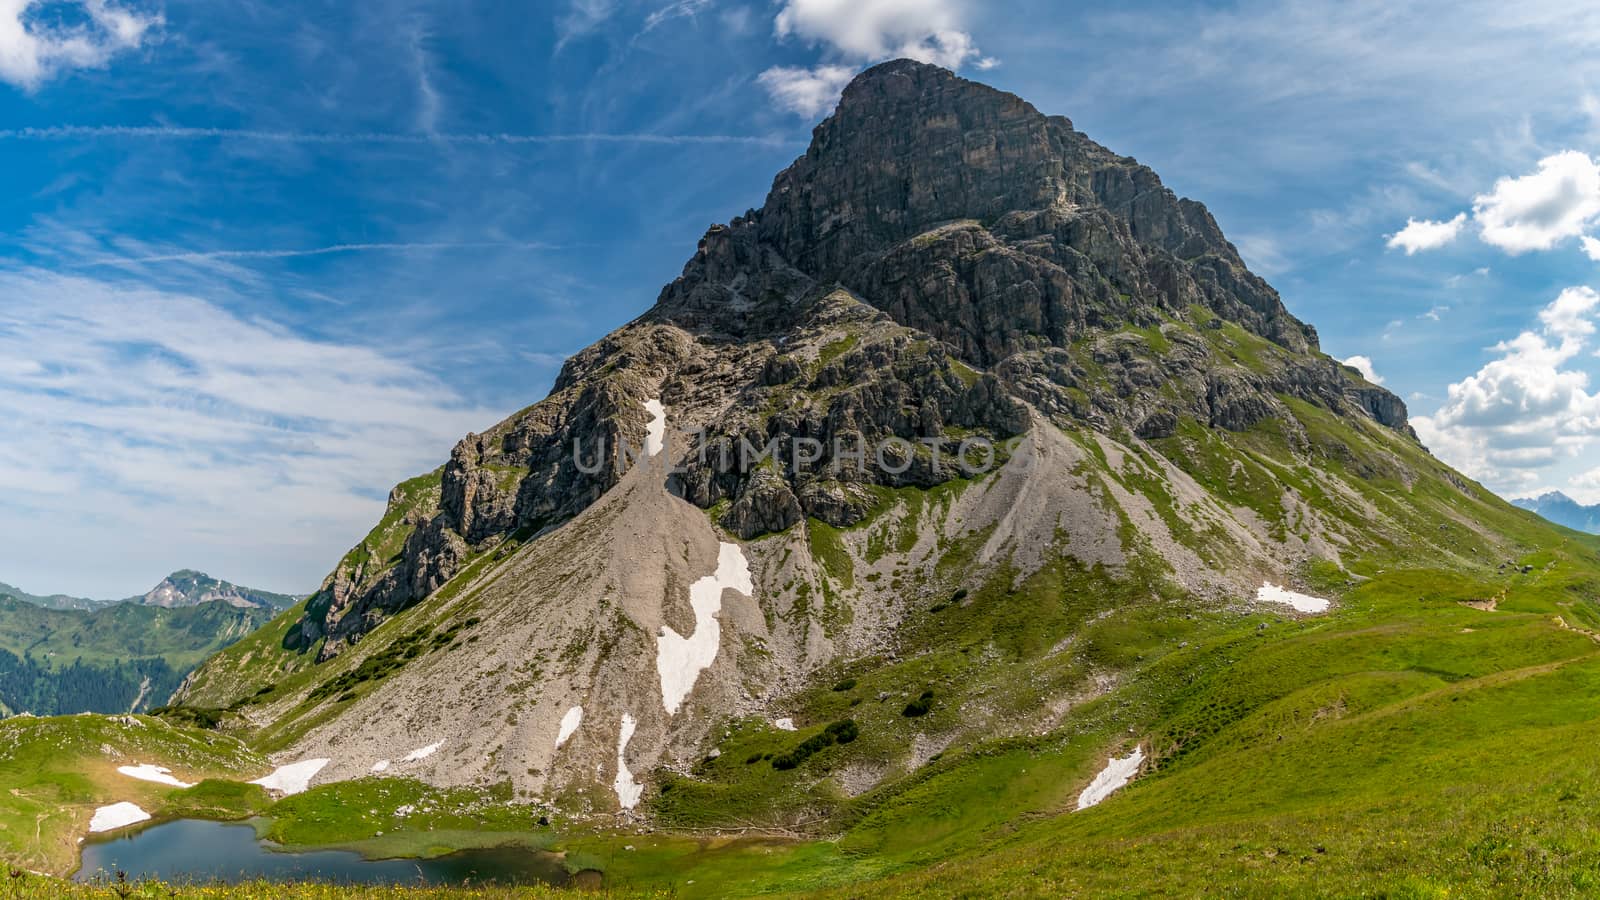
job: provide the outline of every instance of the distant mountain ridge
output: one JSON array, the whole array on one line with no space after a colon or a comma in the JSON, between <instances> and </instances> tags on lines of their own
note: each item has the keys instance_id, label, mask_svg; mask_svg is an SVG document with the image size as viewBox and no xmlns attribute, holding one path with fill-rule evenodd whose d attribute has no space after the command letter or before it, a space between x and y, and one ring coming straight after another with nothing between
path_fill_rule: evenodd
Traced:
<instances>
[{"instance_id":1,"label":"distant mountain ridge","mask_svg":"<svg viewBox=\"0 0 1600 900\"><path fill-rule=\"evenodd\" d=\"M1518 507L1532 511L1552 522L1575 530L1600 534L1600 504L1585 506L1558 491L1552 491L1535 498L1524 498L1511 501Z\"/></svg>"},{"instance_id":2,"label":"distant mountain ridge","mask_svg":"<svg viewBox=\"0 0 1600 900\"><path fill-rule=\"evenodd\" d=\"M61 594L36 595L0 581L0 596L7 596L44 608L62 610L89 610L105 608L119 602L170 608L192 606L214 601L221 601L235 607L280 610L293 606L301 598L238 585L215 578L197 570L183 569L170 574L150 591L120 600L98 600Z\"/></svg>"},{"instance_id":3,"label":"distant mountain ridge","mask_svg":"<svg viewBox=\"0 0 1600 900\"><path fill-rule=\"evenodd\" d=\"M394 487L384 514L311 596L196 668L160 718L203 726L308 774L309 796L267 810L275 834L299 818L319 838L433 847L435 822L489 833L548 821L538 841L574 868L596 862L606 886L706 895L1111 896L1142 892L1288 895L1434 893L1588 897L1600 827L1584 814L1600 791L1589 747L1600 741L1600 540L1531 516L1431 456L1410 427L1404 401L1333 358L1243 261L1201 204L1175 196L1152 172L1015 97L924 64L897 60L860 74L761 207L712 227L654 307L568 360L549 397L456 445L439 468ZM0 778L0 836L46 836L38 803ZM115 610L164 616L192 612L121 603ZM141 763L192 769L176 751Z\"/></svg>"},{"instance_id":4,"label":"distant mountain ridge","mask_svg":"<svg viewBox=\"0 0 1600 900\"><path fill-rule=\"evenodd\" d=\"M126 602L170 608L192 606L207 602L220 601L236 607L281 610L292 607L300 598L240 586L214 578L196 570L181 570L170 575L149 592L139 596L128 598Z\"/></svg>"},{"instance_id":5,"label":"distant mountain ridge","mask_svg":"<svg viewBox=\"0 0 1600 900\"><path fill-rule=\"evenodd\" d=\"M90 609L105 605L108 601L99 601L59 594L44 596L30 594L14 586L0 582L0 595L11 597L24 602L49 609Z\"/></svg>"},{"instance_id":6,"label":"distant mountain ridge","mask_svg":"<svg viewBox=\"0 0 1600 900\"><path fill-rule=\"evenodd\" d=\"M1465 568L1513 555L1512 530L1537 524L1426 453L1400 398L1320 351L1315 328L1292 315L1270 284L1250 272L1204 206L1170 192L1155 173L1013 96L909 60L860 74L800 159L777 176L765 204L706 231L684 269L649 310L567 361L548 398L458 444L442 467L396 486L384 515L308 600L197 669L174 698L298 758L329 758L318 783L363 779L411 756L404 775L442 787L495 782L591 810L646 810L697 828L758 816L785 829L851 797L900 790L946 748L1053 731L1066 711L1114 684L1133 684L1152 658L1132 652L1081 662L1128 641L1100 631L1120 618L1134 634L1155 623L1167 644L1201 612L1248 608L1267 582L1349 585L1399 558ZM728 721L805 723L817 733L790 747L776 724L751 744ZM1047 692L1013 693L1055 666L1070 666ZM844 745L825 766L804 762L819 742ZM1161 739L1163 758L1176 759L1186 739ZM844 693L870 683L874 704ZM948 711L932 728L928 701Z\"/></svg>"},{"instance_id":7,"label":"distant mountain ridge","mask_svg":"<svg viewBox=\"0 0 1600 900\"><path fill-rule=\"evenodd\" d=\"M172 574L147 593L119 601L100 601L63 595L36 596L0 583L0 715L140 712L161 706L197 663L254 631L282 610L297 602L297 598L235 585L193 570L182 570Z\"/></svg>"}]
</instances>

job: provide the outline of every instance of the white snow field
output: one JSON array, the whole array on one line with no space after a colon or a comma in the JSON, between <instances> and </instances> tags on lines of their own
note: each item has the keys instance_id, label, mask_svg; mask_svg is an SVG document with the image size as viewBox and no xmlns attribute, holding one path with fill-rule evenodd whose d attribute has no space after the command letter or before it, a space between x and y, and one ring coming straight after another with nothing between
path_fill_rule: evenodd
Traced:
<instances>
[{"instance_id":1,"label":"white snow field","mask_svg":"<svg viewBox=\"0 0 1600 900\"><path fill-rule=\"evenodd\" d=\"M1128 784L1137 773L1144 759L1142 746L1136 748L1130 756L1122 759L1113 758L1080 795L1077 808L1081 810L1097 805L1117 790Z\"/></svg>"},{"instance_id":2,"label":"white snow field","mask_svg":"<svg viewBox=\"0 0 1600 900\"><path fill-rule=\"evenodd\" d=\"M174 777L170 774L170 769L150 764L140 764L129 766L122 766L117 769L119 773L132 778L182 788L188 788L193 786Z\"/></svg>"},{"instance_id":3,"label":"white snow field","mask_svg":"<svg viewBox=\"0 0 1600 900\"><path fill-rule=\"evenodd\" d=\"M618 797L620 805L627 810L633 809L641 800L644 786L635 782L633 776L626 763L625 754L627 747L635 732L637 724L631 715L625 713L622 718L617 753L617 774L614 781L614 789Z\"/></svg>"},{"instance_id":4,"label":"white snow field","mask_svg":"<svg viewBox=\"0 0 1600 900\"><path fill-rule=\"evenodd\" d=\"M110 831L150 819L151 815L132 802L121 802L98 808L94 812L89 824L89 832L94 833Z\"/></svg>"},{"instance_id":5,"label":"white snow field","mask_svg":"<svg viewBox=\"0 0 1600 900\"><path fill-rule=\"evenodd\" d=\"M653 398L645 401L644 405L646 410L653 417L647 427L647 436L645 448L648 457L657 456L665 447L666 413L665 408L659 398Z\"/></svg>"},{"instance_id":6,"label":"white snow field","mask_svg":"<svg viewBox=\"0 0 1600 900\"><path fill-rule=\"evenodd\" d=\"M444 741L440 741L433 744L413 750L399 761L402 763L417 762L430 756L437 752L443 745Z\"/></svg>"},{"instance_id":7,"label":"white snow field","mask_svg":"<svg viewBox=\"0 0 1600 900\"><path fill-rule=\"evenodd\" d=\"M555 746L558 750L568 741L581 725L584 709L580 706L574 706L565 714L560 724Z\"/></svg>"},{"instance_id":8,"label":"white snow field","mask_svg":"<svg viewBox=\"0 0 1600 900\"><path fill-rule=\"evenodd\" d=\"M1328 600L1288 590L1280 586L1267 582L1257 591L1257 601L1287 605L1302 613L1325 613L1331 605Z\"/></svg>"},{"instance_id":9,"label":"white snow field","mask_svg":"<svg viewBox=\"0 0 1600 900\"><path fill-rule=\"evenodd\" d=\"M665 708L669 715L676 714L695 684L701 672L713 663L720 647L720 623L718 618L721 608L723 591L732 589L748 596L753 593L753 583L748 562L741 548L737 544L721 543L717 572L695 582L690 589L690 601L695 617L695 631L685 639L668 626L663 626L659 636L657 665Z\"/></svg>"},{"instance_id":10,"label":"white snow field","mask_svg":"<svg viewBox=\"0 0 1600 900\"><path fill-rule=\"evenodd\" d=\"M265 777L249 782L286 795L292 795L305 792L309 787L311 779L327 765L331 760L323 758L315 758L281 766Z\"/></svg>"}]
</instances>

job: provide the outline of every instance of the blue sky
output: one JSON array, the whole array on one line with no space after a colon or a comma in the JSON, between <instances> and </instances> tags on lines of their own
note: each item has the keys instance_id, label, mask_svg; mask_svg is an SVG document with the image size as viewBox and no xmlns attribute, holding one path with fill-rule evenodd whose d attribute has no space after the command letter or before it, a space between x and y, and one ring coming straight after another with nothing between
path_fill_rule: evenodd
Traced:
<instances>
[{"instance_id":1,"label":"blue sky","mask_svg":"<svg viewBox=\"0 0 1600 900\"><path fill-rule=\"evenodd\" d=\"M1600 9L1577 3L1384 3L1355 0L1121 5L960 0L559 0L533 3L0 1L0 578L30 590L124 597L182 566L278 591L309 591L377 518L390 485L442 462L456 439L544 396L563 358L649 307L707 227L760 204L772 177L799 153L845 78L883 57L914 54L1020 94L1111 147L1152 165L1175 191L1205 201L1248 260L1341 358L1362 357L1409 405L1439 455L1509 496L1555 487L1600 502L1599 298L1585 237L1600 237Z\"/></svg>"}]
</instances>

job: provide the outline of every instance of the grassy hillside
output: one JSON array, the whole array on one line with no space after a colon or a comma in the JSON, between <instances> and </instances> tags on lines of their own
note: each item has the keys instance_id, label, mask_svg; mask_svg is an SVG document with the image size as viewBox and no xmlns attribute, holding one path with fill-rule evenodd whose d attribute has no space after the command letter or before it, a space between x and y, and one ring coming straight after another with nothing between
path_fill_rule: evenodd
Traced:
<instances>
[{"instance_id":1,"label":"grassy hillside","mask_svg":"<svg viewBox=\"0 0 1600 900\"><path fill-rule=\"evenodd\" d=\"M1600 539L1560 531L1480 491L1427 476L1411 480L1351 479L1393 530L1393 540L1346 553L1343 567L1308 562L1305 588L1336 601L1332 612L1314 617L1239 602L1207 603L1171 590L1156 559L1114 575L1060 559L1018 583L1005 570L932 604L909 624L896 659L858 659L793 700L799 731L782 732L759 720L731 720L717 756L687 775L654 774L651 801L659 831L647 836L567 821L542 837L512 805L482 807L482 821L452 824L491 833L516 831L607 873L612 886L688 896L780 892L899 896L1194 894L1226 877L1243 895L1580 896L1591 894L1600 850L1600 755L1593 750L1600 727ZM327 807L383 811L369 789L335 786L306 794L297 807L322 809L308 831L292 807L278 810L280 837L346 845L372 839L383 815L326 818ZM1160 447L1199 473L1226 452L1286 481L1297 476L1295 459L1254 435L1184 431ZM1078 794L1109 757L1138 745L1151 757L1141 778L1093 810L1073 811ZM1339 434L1343 467L1369 467L1378 452L1433 472L1439 464L1377 431ZM847 718L860 737L827 745L782 770L771 763ZM870 523L821 541L824 548L882 543ZM852 797L853 772L884 765L897 770L877 787ZM1248 469L1229 466L1238 497L1250 497ZM405 635L412 620L404 615L372 636ZM932 692L925 715L906 715L909 705ZM968 549L952 545L946 554L958 570ZM908 767L904 748L925 748Z\"/></svg>"},{"instance_id":2,"label":"grassy hillside","mask_svg":"<svg viewBox=\"0 0 1600 900\"><path fill-rule=\"evenodd\" d=\"M569 832L549 839L578 865L602 867L621 895L720 896L771 892L887 896L1195 895L1226 881L1236 896L1593 896L1600 862L1600 760L1593 749L1600 738L1600 645L1590 630L1600 570L1600 545L1576 539L1519 561L1535 570L1490 582L1438 568L1388 572L1341 593L1334 613L1303 620L1267 615L1204 623L1150 662L1141 677L1079 708L1065 729L948 751L903 785L853 802L832 838L820 841ZM339 787L303 796L318 841L338 844L371 832L384 804L371 788ZM1136 782L1091 811L1071 811L1077 793L1107 757L1136 743L1148 746L1155 761ZM187 896L320 896L315 888L246 887ZM814 778L844 761L828 749L802 766ZM5 896L45 896L37 880L21 880ZM416 894L373 890L362 896L484 896L468 892ZM768 738L775 747L802 740L802 732ZM545 896L539 888L488 896ZM1498 599L1493 610L1470 606L1487 596ZM284 837L310 826L286 821ZM416 802L401 791L392 802Z\"/></svg>"},{"instance_id":3,"label":"grassy hillside","mask_svg":"<svg viewBox=\"0 0 1600 900\"><path fill-rule=\"evenodd\" d=\"M7 788L0 796L0 853L12 866L61 874L76 868L78 838L85 834L94 807L117 802L134 802L152 813L204 810L213 789L204 783L186 793L117 773L117 766L140 763L165 765L181 780L195 783L211 777L258 777L269 769L265 761L238 741L207 732L181 727L155 717L83 715L54 718L16 717L0 723L0 783ZM246 790L266 799L260 788Z\"/></svg>"},{"instance_id":4,"label":"grassy hillside","mask_svg":"<svg viewBox=\"0 0 1600 900\"><path fill-rule=\"evenodd\" d=\"M237 608L221 601L174 609L120 603L88 611L47 609L9 596L0 596L0 701L8 711L49 715L82 712L122 712L148 709L166 702L188 671L214 653L253 631L271 615L269 610Z\"/></svg>"},{"instance_id":5,"label":"grassy hillside","mask_svg":"<svg viewBox=\"0 0 1600 900\"><path fill-rule=\"evenodd\" d=\"M264 831L287 845L350 846L377 853L424 853L505 840L566 852L569 867L602 869L613 888L689 896L807 893L854 895L1195 895L1225 877L1240 895L1583 896L1593 892L1600 835L1591 824L1600 808L1600 704L1600 539L1556 528L1459 477L1402 432L1280 393L1281 413L1234 432L1182 417L1168 435L1141 440L1112 424L1104 433L1053 421L1082 458L1072 473L1114 529L1123 565L1084 564L1065 534L1033 565L1015 543L978 562L994 528L946 535L937 524L977 482L879 492L874 514L849 529L804 523L822 610L848 610L853 593L882 580L915 603L881 653L842 660L775 705L793 715L794 732L760 716L721 716L717 750L689 768L645 772L648 834L557 797L553 808L519 805L504 785L483 785L459 796L388 778L329 785L265 808ZM298 606L212 660L189 693L190 714L263 751L280 751L422 655L466 646L488 576L518 549L509 545L473 557L452 582L370 632L353 651L322 664L297 639ZM1242 374L1268 378L1282 349L1234 327L1207 330L1179 321L1114 335L1124 367L1158 362L1167 340L1203 341ZM1237 590L1191 591L1177 567L1195 562L1250 584L1288 568L1298 588L1333 601L1327 614L1302 615ZM1147 759L1137 780L1095 808L1076 812L1077 796L1109 760L1140 747ZM400 516L390 515L359 551L382 563L392 557ZM396 824L393 811L426 795L440 814ZM937 545L933 564L882 566L920 543ZM1089 343L1071 348L1077 365L1093 376L1103 349Z\"/></svg>"},{"instance_id":6,"label":"grassy hillside","mask_svg":"<svg viewBox=\"0 0 1600 900\"><path fill-rule=\"evenodd\" d=\"M326 613L331 593L326 587L310 597L290 606L263 629L209 660L185 688L184 702L195 706L221 708L262 696L262 692L289 677L312 668L321 647L321 639L305 644L300 626L310 609L317 620ZM393 488L385 514L368 535L339 562L338 571L358 573L357 580L366 584L392 569L415 521L437 512L442 469L409 480Z\"/></svg>"},{"instance_id":7,"label":"grassy hillside","mask_svg":"<svg viewBox=\"0 0 1600 900\"><path fill-rule=\"evenodd\" d=\"M46 596L34 595L8 584L0 582L0 596L8 596L33 604L54 609L91 609L105 604L105 602L59 594Z\"/></svg>"},{"instance_id":8,"label":"grassy hillside","mask_svg":"<svg viewBox=\"0 0 1600 900\"><path fill-rule=\"evenodd\" d=\"M1233 432L1184 418L1166 438L1064 431L1083 452L1085 488L1116 518L1125 566L1085 566L1062 545L1024 572L1013 547L983 567L975 562L986 531L939 543L937 566L895 571L897 590L925 600L902 622L892 652L842 662L778 705L795 713L793 733L756 717L726 717L716 752L689 770L646 773L653 835L611 831L607 822L560 818L552 832L511 828L607 874L613 886L668 887L683 896L808 891L896 895L1197 893L1222 872L1246 894L1585 895L1600 848L1589 822L1600 803L1599 707L1592 701L1600 664L1600 539L1556 528L1459 477L1403 433L1280 394L1285 414ZM450 644L464 624L443 613L509 553L483 555L430 599L382 624L354 652L320 665L288 640L295 609L208 664L196 704L233 707L223 722L262 750L282 748L419 653ZM878 511L851 529L806 522L825 606L866 583L872 563L906 549L966 487L958 482L930 491L881 491ZM1200 595L1178 587L1172 545L1223 571L1253 566L1227 519L1299 552L1298 587L1334 601L1330 613L1306 616L1238 594ZM384 804L359 787L330 786L276 811L277 834L307 843L357 844L375 838ZM1266 372L1281 349L1237 329L1199 330L1175 320L1141 338L1151 362L1176 335L1206 341L1245 372ZM1076 797L1106 762L1141 746L1148 758L1140 778L1097 808L1076 813ZM300 828L301 812L349 792L344 807L379 810L377 819L318 817L318 829ZM479 830L499 834L526 814L511 803L486 803ZM250 707L275 702L286 714L256 724ZM1094 347L1073 348L1086 372L1096 364Z\"/></svg>"}]
</instances>

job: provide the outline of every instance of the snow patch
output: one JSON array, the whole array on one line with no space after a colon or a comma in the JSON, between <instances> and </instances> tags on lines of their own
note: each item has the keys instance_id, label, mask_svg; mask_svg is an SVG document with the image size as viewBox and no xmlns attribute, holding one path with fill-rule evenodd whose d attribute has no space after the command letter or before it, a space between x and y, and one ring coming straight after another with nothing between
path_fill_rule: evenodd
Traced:
<instances>
[{"instance_id":1,"label":"snow patch","mask_svg":"<svg viewBox=\"0 0 1600 900\"><path fill-rule=\"evenodd\" d=\"M1078 799L1077 809L1081 810L1097 805L1117 790L1128 784L1137 773L1144 759L1142 745L1128 757L1121 759L1113 758L1080 795Z\"/></svg>"},{"instance_id":2,"label":"snow patch","mask_svg":"<svg viewBox=\"0 0 1600 900\"><path fill-rule=\"evenodd\" d=\"M581 725L584 709L580 706L575 706L568 710L561 721L555 745L559 749L567 742Z\"/></svg>"},{"instance_id":3,"label":"snow patch","mask_svg":"<svg viewBox=\"0 0 1600 900\"><path fill-rule=\"evenodd\" d=\"M663 626L659 636L657 665L665 708L669 715L676 714L698 679L699 674L715 661L720 645L720 627L719 616L724 590L732 589L748 596L753 595L753 584L748 561L738 544L721 543L716 573L694 582L690 589L691 606L695 615L695 631L687 638L678 635L671 627Z\"/></svg>"},{"instance_id":4,"label":"snow patch","mask_svg":"<svg viewBox=\"0 0 1600 900\"><path fill-rule=\"evenodd\" d=\"M436 753L442 746L444 742L442 740L433 744L414 750L399 761L402 763L407 763L420 761Z\"/></svg>"},{"instance_id":5,"label":"snow patch","mask_svg":"<svg viewBox=\"0 0 1600 900\"><path fill-rule=\"evenodd\" d=\"M94 833L110 831L148 820L152 816L134 803L128 802L120 802L111 805L98 808L94 812L89 824L89 832Z\"/></svg>"},{"instance_id":6,"label":"snow patch","mask_svg":"<svg viewBox=\"0 0 1600 900\"><path fill-rule=\"evenodd\" d=\"M646 410L653 417L647 426L646 452L649 457L657 456L665 447L666 411L661 401L657 397L645 401L644 406Z\"/></svg>"},{"instance_id":7,"label":"snow patch","mask_svg":"<svg viewBox=\"0 0 1600 900\"><path fill-rule=\"evenodd\" d=\"M773 721L774 727L780 730L790 732L796 731L797 728L792 718L781 718Z\"/></svg>"},{"instance_id":8,"label":"snow patch","mask_svg":"<svg viewBox=\"0 0 1600 900\"><path fill-rule=\"evenodd\" d=\"M1288 605L1303 613L1325 613L1330 607L1330 601L1312 596L1291 591L1267 581L1257 592L1257 602L1267 602Z\"/></svg>"},{"instance_id":9,"label":"snow patch","mask_svg":"<svg viewBox=\"0 0 1600 900\"><path fill-rule=\"evenodd\" d=\"M391 764L390 760L385 759L377 762L371 768L371 773L381 773L387 771Z\"/></svg>"},{"instance_id":10,"label":"snow patch","mask_svg":"<svg viewBox=\"0 0 1600 900\"><path fill-rule=\"evenodd\" d=\"M625 713L622 718L617 753L617 774L614 781L614 788L623 809L630 810L636 807L642 797L643 785L636 783L626 763L625 752L636 730L637 724L631 715Z\"/></svg>"},{"instance_id":11,"label":"snow patch","mask_svg":"<svg viewBox=\"0 0 1600 900\"><path fill-rule=\"evenodd\" d=\"M272 774L248 783L259 785L269 790L277 791L287 796L305 792L309 788L311 779L327 765L331 760L323 758L317 758L280 766Z\"/></svg>"},{"instance_id":12,"label":"snow patch","mask_svg":"<svg viewBox=\"0 0 1600 900\"><path fill-rule=\"evenodd\" d=\"M182 788L188 788L193 786L174 777L170 774L170 769L149 764L141 764L129 766L122 766L117 769L119 773L132 778Z\"/></svg>"}]
</instances>

